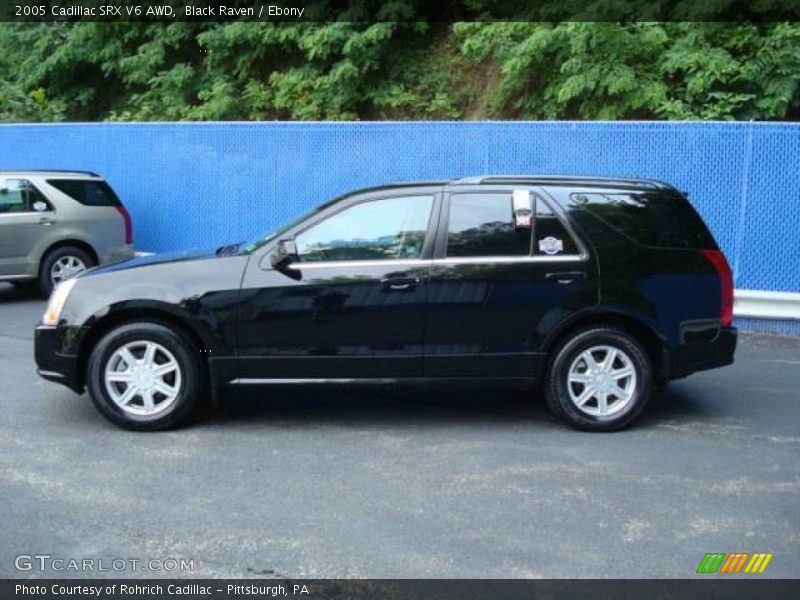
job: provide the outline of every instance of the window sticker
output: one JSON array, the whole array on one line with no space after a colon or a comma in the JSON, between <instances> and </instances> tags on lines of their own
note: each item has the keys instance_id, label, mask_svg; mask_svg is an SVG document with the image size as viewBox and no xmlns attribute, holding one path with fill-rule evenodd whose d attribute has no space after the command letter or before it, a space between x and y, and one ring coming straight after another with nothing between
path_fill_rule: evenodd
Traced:
<instances>
[{"instance_id":1,"label":"window sticker","mask_svg":"<svg viewBox=\"0 0 800 600\"><path fill-rule=\"evenodd\" d=\"M515 229L532 229L532 200L529 190L514 190L512 198L513 202L514 223Z\"/></svg>"},{"instance_id":2,"label":"window sticker","mask_svg":"<svg viewBox=\"0 0 800 600\"><path fill-rule=\"evenodd\" d=\"M539 250L544 253L548 255L554 255L558 253L563 251L563 240L550 236L546 237L546 238L539 240Z\"/></svg>"}]
</instances>

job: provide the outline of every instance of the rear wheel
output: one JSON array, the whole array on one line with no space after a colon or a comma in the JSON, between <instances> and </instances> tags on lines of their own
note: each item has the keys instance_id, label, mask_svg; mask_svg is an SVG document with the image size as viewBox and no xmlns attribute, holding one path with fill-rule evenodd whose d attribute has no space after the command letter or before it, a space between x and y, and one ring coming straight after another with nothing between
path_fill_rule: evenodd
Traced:
<instances>
[{"instance_id":1,"label":"rear wheel","mask_svg":"<svg viewBox=\"0 0 800 600\"><path fill-rule=\"evenodd\" d=\"M83 249L72 246L63 246L53 250L46 255L41 266L39 280L39 286L44 295L49 295L56 285L88 269L96 264L93 258Z\"/></svg>"},{"instance_id":2,"label":"rear wheel","mask_svg":"<svg viewBox=\"0 0 800 600\"><path fill-rule=\"evenodd\" d=\"M198 354L192 343L181 334L159 323L142 322L123 325L107 333L93 350L89 360L87 386L93 402L104 416L120 427L136 430L158 430L178 425L185 420L199 403L202 392L203 371Z\"/></svg>"},{"instance_id":3,"label":"rear wheel","mask_svg":"<svg viewBox=\"0 0 800 600\"><path fill-rule=\"evenodd\" d=\"M594 431L610 431L622 429L631 423L643 410L651 395L653 378L651 360L640 342L622 330L610 327L600 327L580 331L565 339L555 348L545 388L546 399L552 411L578 429Z\"/></svg>"}]
</instances>

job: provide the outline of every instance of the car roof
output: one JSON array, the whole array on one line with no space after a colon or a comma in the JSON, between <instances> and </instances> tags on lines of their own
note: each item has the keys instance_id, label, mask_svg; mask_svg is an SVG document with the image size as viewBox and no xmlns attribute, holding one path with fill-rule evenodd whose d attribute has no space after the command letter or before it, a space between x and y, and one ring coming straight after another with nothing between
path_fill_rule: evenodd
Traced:
<instances>
[{"instance_id":1,"label":"car roof","mask_svg":"<svg viewBox=\"0 0 800 600\"><path fill-rule=\"evenodd\" d=\"M69 177L71 176L83 178L89 177L96 178L101 178L100 174L90 171L73 170L43 169L16 169L12 170L0 170L0 176L7 175L45 175L43 176L53 175L61 177Z\"/></svg>"}]
</instances>

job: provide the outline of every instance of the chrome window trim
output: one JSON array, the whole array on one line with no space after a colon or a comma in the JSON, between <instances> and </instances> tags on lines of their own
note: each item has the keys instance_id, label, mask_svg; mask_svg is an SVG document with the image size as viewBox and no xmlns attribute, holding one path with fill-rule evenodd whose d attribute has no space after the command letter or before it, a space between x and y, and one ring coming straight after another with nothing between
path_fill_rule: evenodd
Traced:
<instances>
[{"instance_id":1,"label":"chrome window trim","mask_svg":"<svg viewBox=\"0 0 800 600\"><path fill-rule=\"evenodd\" d=\"M296 262L289 264L287 268L297 271L301 271L307 269L332 268L363 267L394 265L405 266L430 266L432 259L379 259L377 260L364 260L330 261Z\"/></svg>"},{"instance_id":2,"label":"chrome window trim","mask_svg":"<svg viewBox=\"0 0 800 600\"><path fill-rule=\"evenodd\" d=\"M361 267L382 266L403 266L422 267L427 266L473 264L477 265L486 264L533 263L572 262L589 260L587 255L555 255L553 256L506 256L484 257L458 257L431 259L425 259L397 260L393 259L373 260L329 261L310 262L302 263L298 262L292 263L287 268L297 271L308 269Z\"/></svg>"},{"instance_id":3,"label":"chrome window trim","mask_svg":"<svg viewBox=\"0 0 800 600\"><path fill-rule=\"evenodd\" d=\"M582 255L555 255L551 256L543 255L537 256L505 256L483 257L456 257L433 259L434 265L463 264L495 264L518 263L535 263L568 262L585 261L589 257Z\"/></svg>"}]
</instances>

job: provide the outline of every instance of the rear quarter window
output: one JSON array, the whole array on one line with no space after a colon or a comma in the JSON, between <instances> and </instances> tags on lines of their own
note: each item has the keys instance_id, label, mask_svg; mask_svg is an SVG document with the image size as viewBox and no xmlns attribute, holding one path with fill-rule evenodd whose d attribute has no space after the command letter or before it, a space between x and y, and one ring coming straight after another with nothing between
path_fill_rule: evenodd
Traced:
<instances>
[{"instance_id":1,"label":"rear quarter window","mask_svg":"<svg viewBox=\"0 0 800 600\"><path fill-rule=\"evenodd\" d=\"M114 207L122 205L111 187L104 181L72 179L49 179L48 184L85 206L102 207Z\"/></svg>"},{"instance_id":2,"label":"rear quarter window","mask_svg":"<svg viewBox=\"0 0 800 600\"><path fill-rule=\"evenodd\" d=\"M572 203L587 210L611 227L640 245L662 248L712 249L718 248L715 241L699 215L685 198L677 194L642 192L628 193L577 193L571 195Z\"/></svg>"}]
</instances>

